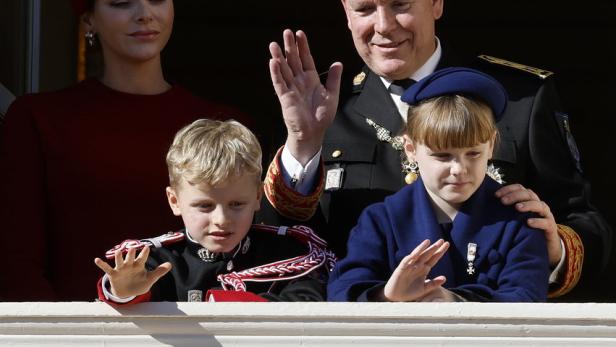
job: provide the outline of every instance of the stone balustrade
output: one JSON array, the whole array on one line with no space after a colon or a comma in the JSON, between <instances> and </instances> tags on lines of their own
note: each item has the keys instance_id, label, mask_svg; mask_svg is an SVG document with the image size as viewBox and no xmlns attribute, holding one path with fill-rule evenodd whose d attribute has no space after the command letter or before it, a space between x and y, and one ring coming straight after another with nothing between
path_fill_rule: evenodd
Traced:
<instances>
[{"instance_id":1,"label":"stone balustrade","mask_svg":"<svg viewBox=\"0 0 616 347\"><path fill-rule=\"evenodd\" d=\"M587 303L583 304L550 303L538 304L466 303L146 303L123 308L115 308L100 302L32 303L0 303L0 346L262 346L266 347L291 346L476 346L616 346L616 304Z\"/></svg>"}]
</instances>

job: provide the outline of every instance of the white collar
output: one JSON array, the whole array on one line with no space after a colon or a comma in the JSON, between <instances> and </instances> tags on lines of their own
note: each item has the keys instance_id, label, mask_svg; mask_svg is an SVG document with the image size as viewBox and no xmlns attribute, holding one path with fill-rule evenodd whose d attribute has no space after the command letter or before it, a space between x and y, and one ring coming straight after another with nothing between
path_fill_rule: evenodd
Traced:
<instances>
[{"instance_id":1,"label":"white collar","mask_svg":"<svg viewBox=\"0 0 616 347\"><path fill-rule=\"evenodd\" d=\"M439 38L435 37L436 43L436 48L434 52L425 63L410 76L408 77L416 81L418 81L422 79L430 74L435 71L438 64L441 58L442 54L442 50ZM380 76L381 79L387 90L393 81Z\"/></svg>"}]
</instances>

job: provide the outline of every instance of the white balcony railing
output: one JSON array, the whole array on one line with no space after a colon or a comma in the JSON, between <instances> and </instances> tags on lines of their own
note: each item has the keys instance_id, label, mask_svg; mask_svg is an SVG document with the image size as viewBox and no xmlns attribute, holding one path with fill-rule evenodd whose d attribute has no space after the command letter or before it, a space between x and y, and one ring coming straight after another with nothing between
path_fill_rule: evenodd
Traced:
<instances>
[{"instance_id":1,"label":"white balcony railing","mask_svg":"<svg viewBox=\"0 0 616 347\"><path fill-rule=\"evenodd\" d=\"M117 309L103 303L74 302L70 303L0 303L0 346L268 346L416 346L420 345L441 346L445 345L460 346L616 346L616 304L514 304L458 303L232 303L148 303Z\"/></svg>"}]
</instances>

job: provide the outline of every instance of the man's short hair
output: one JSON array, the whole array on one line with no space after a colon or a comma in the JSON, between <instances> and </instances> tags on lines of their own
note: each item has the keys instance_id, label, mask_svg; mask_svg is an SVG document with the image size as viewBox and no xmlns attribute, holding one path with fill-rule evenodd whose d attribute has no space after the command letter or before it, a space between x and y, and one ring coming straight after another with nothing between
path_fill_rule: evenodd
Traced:
<instances>
[{"instance_id":1,"label":"man's short hair","mask_svg":"<svg viewBox=\"0 0 616 347\"><path fill-rule=\"evenodd\" d=\"M168 151L166 159L171 187L177 187L183 178L190 184L206 184L214 186L243 175L254 175L256 184L261 183L262 163L261 165L262 151L256 136L247 128L235 120L222 121L203 119L199 119L186 126L176 133L174 140Z\"/></svg>"}]
</instances>

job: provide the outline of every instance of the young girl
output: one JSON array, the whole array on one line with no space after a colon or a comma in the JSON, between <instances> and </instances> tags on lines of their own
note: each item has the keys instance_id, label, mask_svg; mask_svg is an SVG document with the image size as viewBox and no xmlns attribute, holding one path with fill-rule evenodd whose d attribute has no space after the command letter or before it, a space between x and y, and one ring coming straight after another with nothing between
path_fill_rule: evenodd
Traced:
<instances>
[{"instance_id":1,"label":"young girl","mask_svg":"<svg viewBox=\"0 0 616 347\"><path fill-rule=\"evenodd\" d=\"M411 173L420 175L416 181L380 203L372 205L364 210L350 236L347 257L339 261L330 277L327 299L338 301L546 301L549 271L545 238L542 233L526 226L527 215L501 204L493 193L502 186L487 175L488 161L491 157L497 138L495 122L504 110L507 98L503 87L492 78L480 72L464 68L449 68L433 73L411 87L402 95L402 100L410 104L405 140L405 150Z\"/></svg>"}]
</instances>

